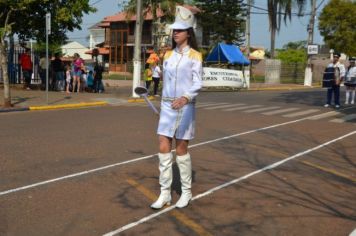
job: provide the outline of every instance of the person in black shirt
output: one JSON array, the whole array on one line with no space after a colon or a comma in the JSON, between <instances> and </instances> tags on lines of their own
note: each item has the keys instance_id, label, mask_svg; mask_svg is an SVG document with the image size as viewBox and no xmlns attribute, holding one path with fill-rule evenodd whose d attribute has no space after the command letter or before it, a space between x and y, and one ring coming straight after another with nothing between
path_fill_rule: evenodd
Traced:
<instances>
[{"instance_id":1,"label":"person in black shirt","mask_svg":"<svg viewBox=\"0 0 356 236\"><path fill-rule=\"evenodd\" d=\"M63 91L64 89L64 65L60 57L60 54L56 52L54 62L53 60L52 65L53 73L51 86L52 90L58 90L56 89ZM63 87L62 85L63 83Z\"/></svg>"},{"instance_id":2,"label":"person in black shirt","mask_svg":"<svg viewBox=\"0 0 356 236\"><path fill-rule=\"evenodd\" d=\"M102 84L102 74L104 70L103 66L100 63L96 62L94 68L94 92L96 92L100 93L104 91L104 88Z\"/></svg>"}]
</instances>

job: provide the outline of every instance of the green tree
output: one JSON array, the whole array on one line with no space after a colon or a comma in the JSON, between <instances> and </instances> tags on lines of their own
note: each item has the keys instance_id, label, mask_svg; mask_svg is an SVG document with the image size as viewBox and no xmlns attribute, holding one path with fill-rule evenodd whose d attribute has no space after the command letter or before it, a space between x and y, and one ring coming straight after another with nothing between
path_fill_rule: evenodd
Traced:
<instances>
[{"instance_id":1,"label":"green tree","mask_svg":"<svg viewBox=\"0 0 356 236\"><path fill-rule=\"evenodd\" d=\"M224 41L227 43L232 43L240 45L244 41L245 31L245 25L247 10L245 4L243 4L243 0L226 0L222 1L218 0L207 0L198 2L198 7L200 7L203 13L200 16L203 29L204 38L215 43L216 42Z\"/></svg>"},{"instance_id":2,"label":"green tree","mask_svg":"<svg viewBox=\"0 0 356 236\"><path fill-rule=\"evenodd\" d=\"M323 38L325 43L331 48L337 51L345 53L350 56L356 55L356 26L355 22L356 8L356 2L352 0L331 0L323 9L319 17L319 23L318 27Z\"/></svg>"},{"instance_id":3,"label":"green tree","mask_svg":"<svg viewBox=\"0 0 356 236\"><path fill-rule=\"evenodd\" d=\"M279 32L281 24L283 18L285 24L286 24L288 19L291 21L292 12L292 8L295 3L298 8L298 15L299 13L300 15L303 10L306 3L306 0L267 0L268 11L269 23L269 27L271 35L271 58L274 58L275 54L275 43L276 33Z\"/></svg>"},{"instance_id":4,"label":"green tree","mask_svg":"<svg viewBox=\"0 0 356 236\"><path fill-rule=\"evenodd\" d=\"M307 58L306 50L304 49L294 49L291 48L287 49L277 50L277 56L276 58L281 60L282 62L289 63L305 63Z\"/></svg>"},{"instance_id":5,"label":"green tree","mask_svg":"<svg viewBox=\"0 0 356 236\"><path fill-rule=\"evenodd\" d=\"M305 40L300 40L302 41L288 42L287 44L283 45L283 49L287 50L288 49L304 49L304 50L306 49L307 41Z\"/></svg>"},{"instance_id":6,"label":"green tree","mask_svg":"<svg viewBox=\"0 0 356 236\"><path fill-rule=\"evenodd\" d=\"M67 39L66 32L81 28L83 14L87 14L94 11L97 10L89 5L89 0L5 0L0 0L0 9L2 9L2 13L0 13L0 45L1 67L3 72L4 88L4 107L11 107L11 100L8 75L7 72L7 39L17 35L20 40L36 39L39 42L44 42L46 37L45 30L45 16L47 12L51 12L51 32L50 39L51 43L62 43Z\"/></svg>"}]
</instances>

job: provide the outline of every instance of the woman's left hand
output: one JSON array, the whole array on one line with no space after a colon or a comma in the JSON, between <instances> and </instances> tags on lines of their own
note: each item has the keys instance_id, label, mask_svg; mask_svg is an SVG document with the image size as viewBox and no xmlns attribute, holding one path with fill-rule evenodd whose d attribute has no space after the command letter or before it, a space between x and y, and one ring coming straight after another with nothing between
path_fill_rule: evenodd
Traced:
<instances>
[{"instance_id":1,"label":"woman's left hand","mask_svg":"<svg viewBox=\"0 0 356 236\"><path fill-rule=\"evenodd\" d=\"M172 108L177 110L182 108L182 107L188 103L188 99L184 97L182 97L175 99L172 103Z\"/></svg>"}]
</instances>

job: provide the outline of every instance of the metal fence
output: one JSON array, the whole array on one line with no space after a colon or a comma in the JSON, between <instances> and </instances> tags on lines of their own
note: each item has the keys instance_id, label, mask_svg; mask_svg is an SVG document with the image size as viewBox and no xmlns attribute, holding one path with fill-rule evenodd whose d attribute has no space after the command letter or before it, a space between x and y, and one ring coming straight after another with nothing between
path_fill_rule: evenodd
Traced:
<instances>
[{"instance_id":1,"label":"metal fence","mask_svg":"<svg viewBox=\"0 0 356 236\"><path fill-rule=\"evenodd\" d=\"M282 63L280 77L281 83L303 84L304 84L305 71L306 65L305 63Z\"/></svg>"},{"instance_id":2,"label":"metal fence","mask_svg":"<svg viewBox=\"0 0 356 236\"><path fill-rule=\"evenodd\" d=\"M25 49L21 48L17 48L13 49L9 48L7 53L8 59L8 71L9 83L12 84L20 84L24 83L23 75L22 71L21 66L19 63L20 55L25 52ZM41 82L39 75L39 55L37 52L33 51L31 53L31 57L33 64L33 71L32 75L31 84L40 84ZM3 76L4 76L2 71L0 71L0 81L2 84L3 80Z\"/></svg>"}]
</instances>

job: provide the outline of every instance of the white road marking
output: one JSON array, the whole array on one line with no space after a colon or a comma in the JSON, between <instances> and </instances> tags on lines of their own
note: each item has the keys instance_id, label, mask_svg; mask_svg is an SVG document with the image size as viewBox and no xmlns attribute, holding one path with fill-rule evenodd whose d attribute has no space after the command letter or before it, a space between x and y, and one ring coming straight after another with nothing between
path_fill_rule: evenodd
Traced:
<instances>
[{"instance_id":1,"label":"white road marking","mask_svg":"<svg viewBox=\"0 0 356 236\"><path fill-rule=\"evenodd\" d=\"M0 196L1 196L20 191L33 188L51 183L73 178L80 176L85 175L92 173L119 166L140 161L142 160L149 159L157 155L157 154L150 155L133 159L104 166L93 169L75 173L68 175L48 180L43 181L28 185L12 189L7 190L0 192ZM291 124L310 119L310 117L305 117L299 119L290 121L269 126L264 127L235 134L228 136L199 143L191 145L189 145L189 148L192 148L211 143L217 142L228 139L248 134L257 132L274 128L286 125ZM171 150L174 151L176 150Z\"/></svg>"},{"instance_id":2,"label":"white road marking","mask_svg":"<svg viewBox=\"0 0 356 236\"><path fill-rule=\"evenodd\" d=\"M75 173L68 175L36 183L4 191L0 192L0 196L5 195L27 189L33 188L51 183L73 178L91 173L92 173L118 166L131 163L136 162L154 157L156 154L146 156L126 161L112 164L89 170ZM282 123L252 130L220 138L195 144L189 146L189 148L192 148L207 144L240 136L260 131L277 127L298 122L301 121L306 120L306 118L302 118L300 119L299 119Z\"/></svg>"},{"instance_id":3,"label":"white road marking","mask_svg":"<svg viewBox=\"0 0 356 236\"><path fill-rule=\"evenodd\" d=\"M284 113L292 111L298 110L301 108L285 108L287 109L276 110L278 111L273 111L262 113L264 115L273 115L277 114Z\"/></svg>"},{"instance_id":4,"label":"white road marking","mask_svg":"<svg viewBox=\"0 0 356 236\"><path fill-rule=\"evenodd\" d=\"M318 109L308 109L310 110L306 110L302 111L289 114L285 115L283 115L283 117L287 117L290 118L300 116L306 115L317 112L320 110Z\"/></svg>"},{"instance_id":5,"label":"white road marking","mask_svg":"<svg viewBox=\"0 0 356 236\"><path fill-rule=\"evenodd\" d=\"M248 113L261 112L259 111L271 110L281 108L277 106L273 107L269 107L259 108L243 111L243 112Z\"/></svg>"},{"instance_id":6,"label":"white road marking","mask_svg":"<svg viewBox=\"0 0 356 236\"><path fill-rule=\"evenodd\" d=\"M198 108L205 107L213 105L216 106L214 105L219 105L230 104L228 103L204 103L202 104L198 104L194 107Z\"/></svg>"},{"instance_id":7,"label":"white road marking","mask_svg":"<svg viewBox=\"0 0 356 236\"><path fill-rule=\"evenodd\" d=\"M351 236L356 236L356 228L348 235Z\"/></svg>"},{"instance_id":8,"label":"white road marking","mask_svg":"<svg viewBox=\"0 0 356 236\"><path fill-rule=\"evenodd\" d=\"M263 105L246 105L248 106L244 106L235 108L224 109L221 111L231 111L242 110L246 109L253 108L261 107Z\"/></svg>"},{"instance_id":9,"label":"white road marking","mask_svg":"<svg viewBox=\"0 0 356 236\"><path fill-rule=\"evenodd\" d=\"M292 156L286 158L280 161L273 163L262 168L240 177L232 180L221 185L215 187L203 193L196 195L190 200L193 201L201 198L211 194L217 191L222 189L258 174L264 172L264 171L273 169L289 161L317 150L333 143L341 140L355 134L356 130L339 137L314 147L298 153ZM155 218L172 210L175 209L175 204L158 212L147 216L139 220L126 225L115 230L107 233L102 236L112 236L129 229L137 226L154 218Z\"/></svg>"},{"instance_id":10,"label":"white road marking","mask_svg":"<svg viewBox=\"0 0 356 236\"><path fill-rule=\"evenodd\" d=\"M317 115L308 119L312 120L317 120L330 117L335 116L341 114L340 112L334 111L330 111L332 112L325 113L318 115Z\"/></svg>"},{"instance_id":11,"label":"white road marking","mask_svg":"<svg viewBox=\"0 0 356 236\"><path fill-rule=\"evenodd\" d=\"M339 123L343 123L347 121L350 121L356 119L356 114L351 114L344 116L344 117L331 120L329 121L332 122Z\"/></svg>"},{"instance_id":12,"label":"white road marking","mask_svg":"<svg viewBox=\"0 0 356 236\"><path fill-rule=\"evenodd\" d=\"M223 108L234 107L246 105L247 104L240 103L238 104L234 104L222 105L210 107L203 108L207 110L219 109Z\"/></svg>"}]
</instances>

